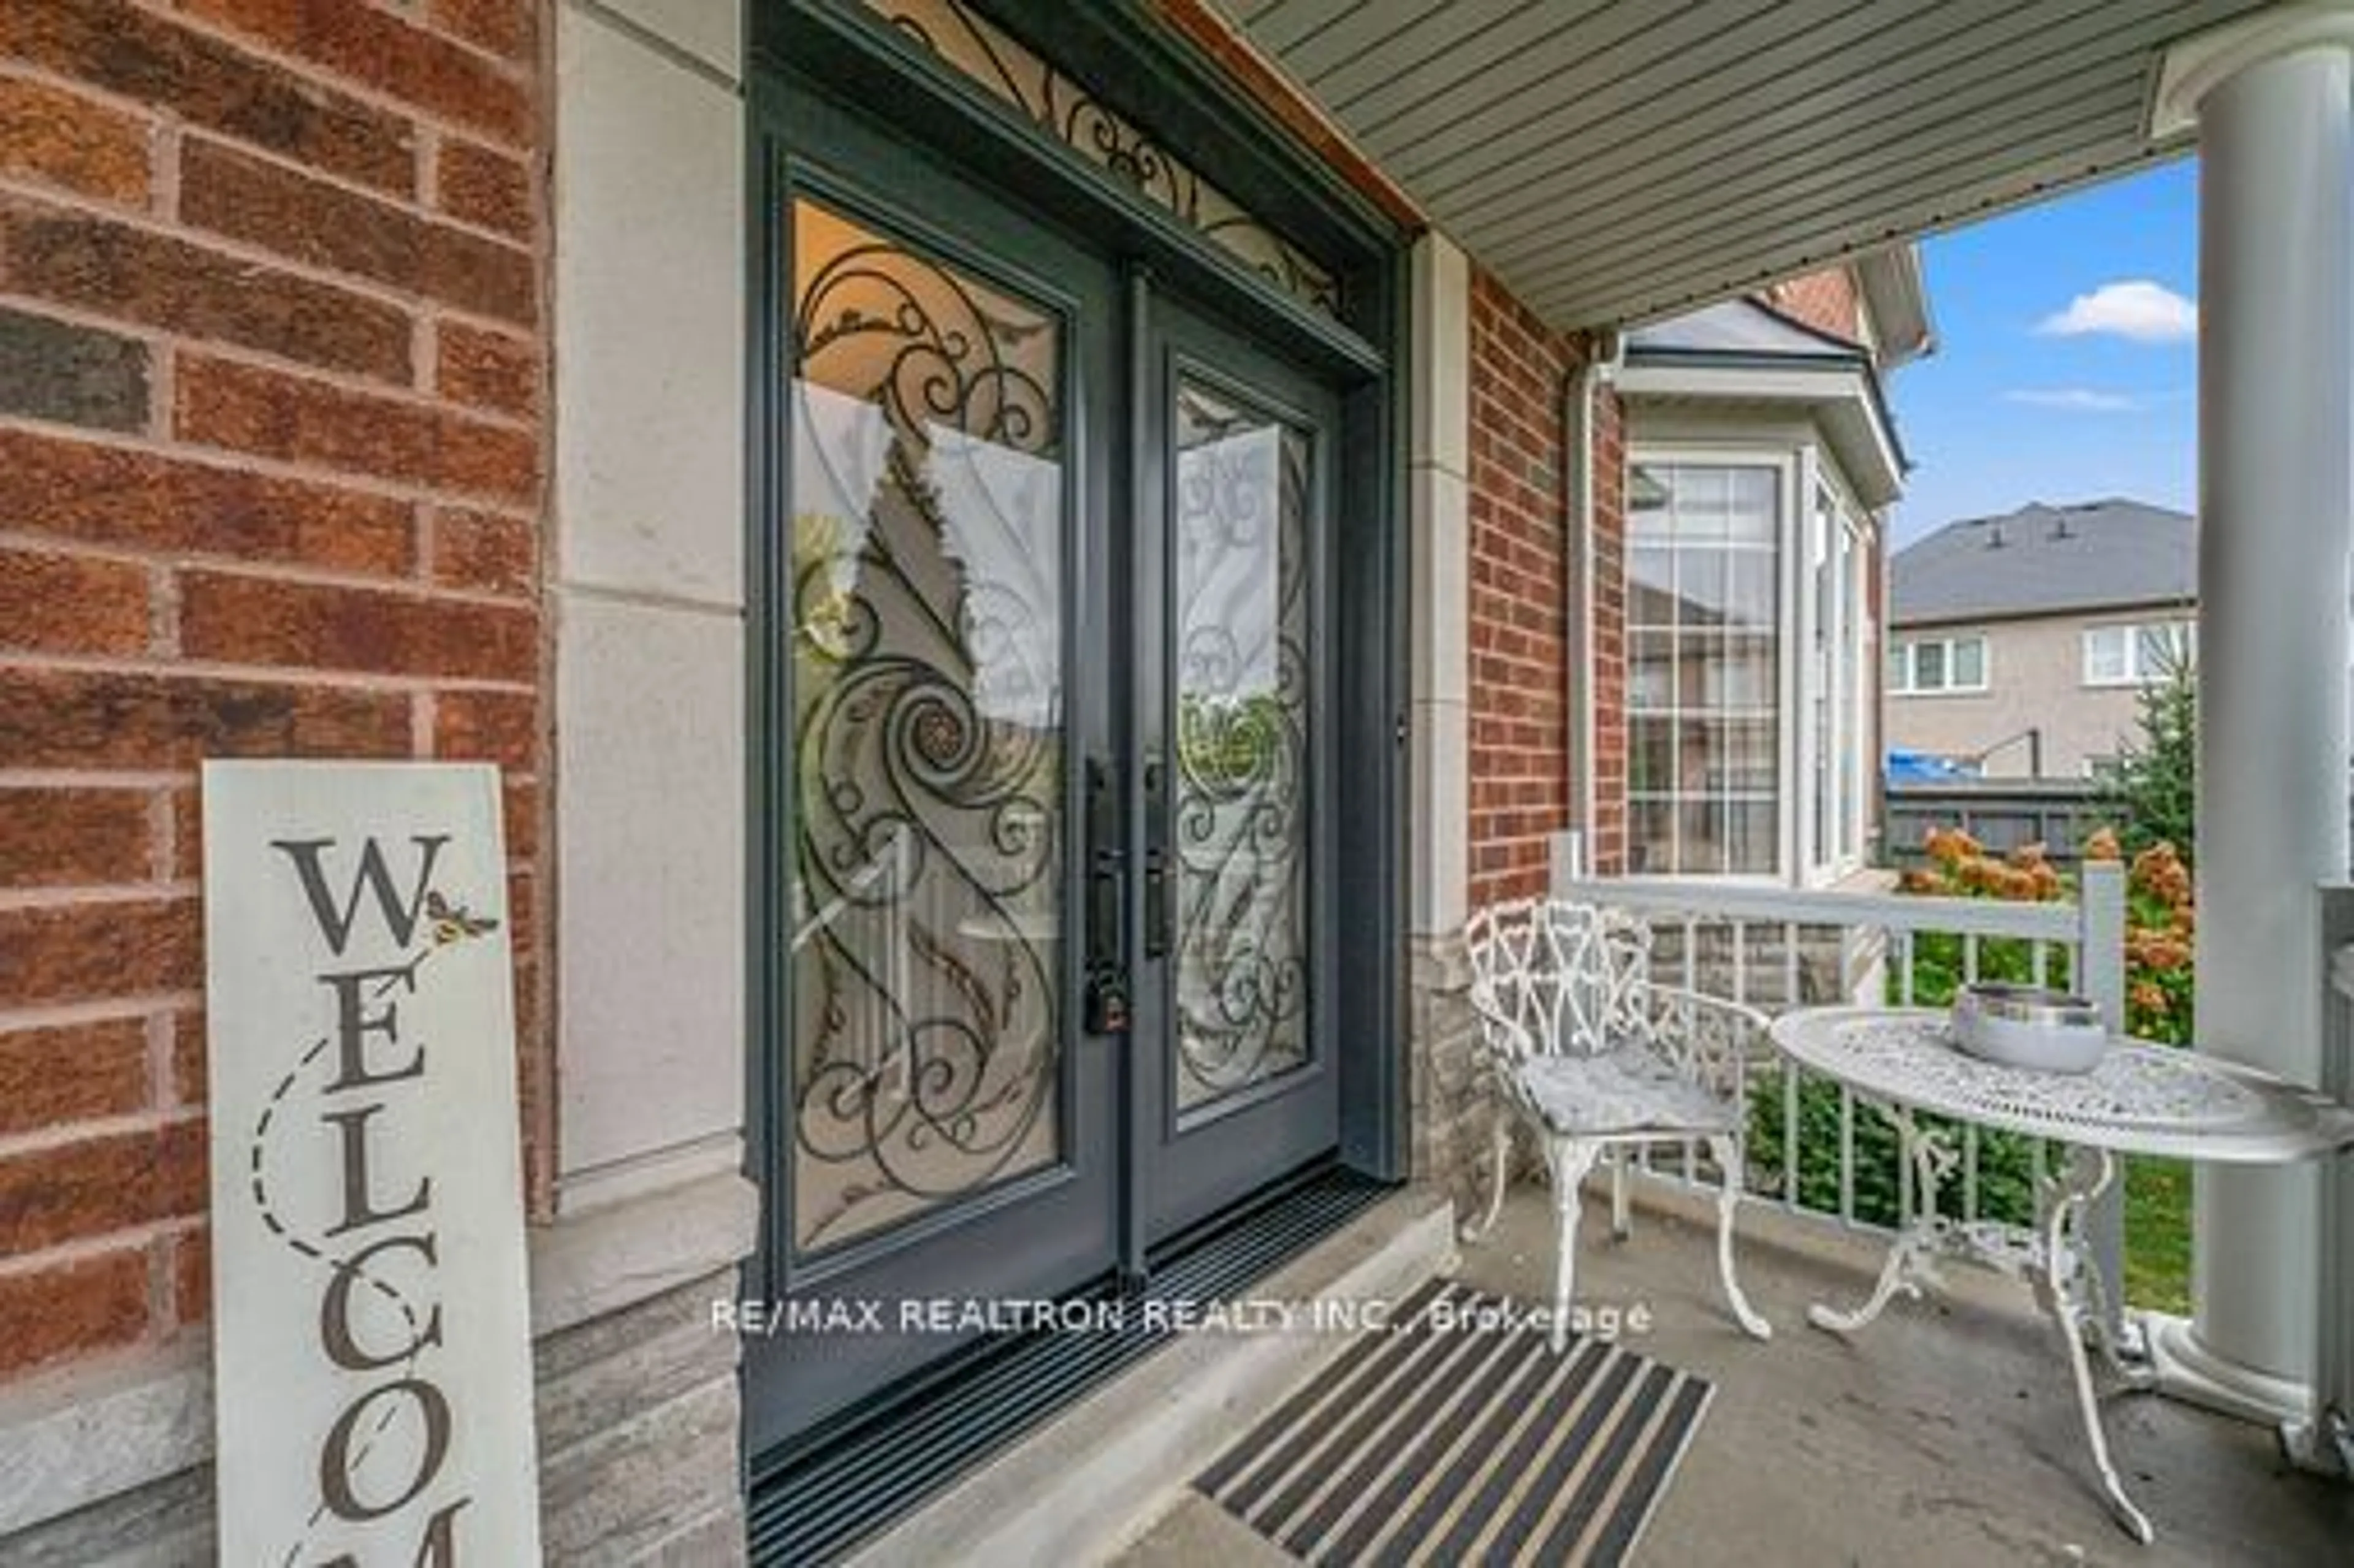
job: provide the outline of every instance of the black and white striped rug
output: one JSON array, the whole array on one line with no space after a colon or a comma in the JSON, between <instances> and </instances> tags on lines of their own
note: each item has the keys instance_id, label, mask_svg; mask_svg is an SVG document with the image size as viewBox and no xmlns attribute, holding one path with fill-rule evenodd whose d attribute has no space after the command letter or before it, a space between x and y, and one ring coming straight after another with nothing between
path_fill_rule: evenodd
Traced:
<instances>
[{"instance_id":1,"label":"black and white striped rug","mask_svg":"<svg viewBox=\"0 0 2354 1568\"><path fill-rule=\"evenodd\" d=\"M1661 1496L1713 1394L1711 1383L1613 1343L1575 1338L1555 1356L1543 1328L1528 1322L1529 1307L1442 1280L1425 1288L1196 1478L1195 1488L1263 1537L1310 1564L1613 1565L1625 1560Z\"/></svg>"}]
</instances>

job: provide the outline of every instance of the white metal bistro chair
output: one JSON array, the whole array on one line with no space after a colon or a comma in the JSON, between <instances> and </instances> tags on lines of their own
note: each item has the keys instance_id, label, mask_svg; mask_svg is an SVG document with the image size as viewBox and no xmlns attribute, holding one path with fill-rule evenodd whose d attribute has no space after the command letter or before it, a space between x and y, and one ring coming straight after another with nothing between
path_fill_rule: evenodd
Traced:
<instances>
[{"instance_id":1,"label":"white metal bistro chair","mask_svg":"<svg viewBox=\"0 0 2354 1568\"><path fill-rule=\"evenodd\" d=\"M1558 1226L1552 1337L1556 1350L1565 1342L1573 1293L1581 1182L1606 1150L1613 1154L1613 1229L1627 1234L1623 1156L1633 1148L1659 1142L1704 1141L1723 1177L1717 1207L1719 1267L1726 1298L1742 1328L1759 1340L1770 1338L1770 1326L1747 1302L1734 1270L1734 1224L1743 1181L1745 1069L1750 1053L1767 1044L1766 1019L1750 1007L1652 982L1649 927L1622 912L1554 900L1524 899L1481 909L1466 927L1472 970L1471 999L1483 1029L1484 1070L1504 1102L1537 1136L1548 1166ZM1486 1214L1464 1237L1473 1241L1494 1224L1508 1175L1512 1116L1500 1116L1496 1122L1494 1185Z\"/></svg>"}]
</instances>

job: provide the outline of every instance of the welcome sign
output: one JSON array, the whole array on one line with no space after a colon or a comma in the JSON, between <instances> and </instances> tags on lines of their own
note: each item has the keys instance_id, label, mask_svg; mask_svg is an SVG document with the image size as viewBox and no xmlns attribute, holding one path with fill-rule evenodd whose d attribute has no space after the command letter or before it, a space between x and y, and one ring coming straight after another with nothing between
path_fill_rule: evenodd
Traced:
<instances>
[{"instance_id":1,"label":"welcome sign","mask_svg":"<svg viewBox=\"0 0 2354 1568\"><path fill-rule=\"evenodd\" d=\"M540 1560L505 873L496 769L463 765L211 762L203 779L219 1560L225 1563L292 1568L537 1563Z\"/></svg>"}]
</instances>

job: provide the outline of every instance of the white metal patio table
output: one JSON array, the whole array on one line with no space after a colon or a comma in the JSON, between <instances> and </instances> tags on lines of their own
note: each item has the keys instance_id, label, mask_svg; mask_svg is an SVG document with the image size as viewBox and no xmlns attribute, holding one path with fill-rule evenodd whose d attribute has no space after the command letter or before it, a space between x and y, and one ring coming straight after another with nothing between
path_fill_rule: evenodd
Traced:
<instances>
[{"instance_id":1,"label":"white metal patio table","mask_svg":"<svg viewBox=\"0 0 2354 1568\"><path fill-rule=\"evenodd\" d=\"M2086 1346L2088 1332L2110 1367L2137 1389L2150 1386L2147 1369L2127 1361L2110 1335L2104 1287L2083 1229L2085 1211L2115 1181L2116 1155L2139 1154L2239 1164L2290 1163L2354 1148L2354 1113L2317 1093L2193 1052L2115 1038L2096 1068L2079 1075L2040 1072L1980 1060L1957 1049L1943 1010L1822 1006L1791 1011L1773 1022L1770 1037L1790 1061L1844 1086L1891 1117L1911 1174L1911 1193L1872 1292L1852 1310L1815 1304L1808 1319L1819 1328L1846 1334L1872 1322L1899 1290L1916 1297L1940 1255L1969 1256L2029 1283L2066 1343L2082 1421L2110 1509L2124 1529L2146 1544L2154 1538L2149 1520L2127 1497L2109 1453L2096 1403ZM1918 1120L1924 1114L2052 1140L2069 1150L2061 1172L2042 1181L2035 1227L1948 1219L1936 1213L1937 1182L1959 1163L1947 1129Z\"/></svg>"}]
</instances>

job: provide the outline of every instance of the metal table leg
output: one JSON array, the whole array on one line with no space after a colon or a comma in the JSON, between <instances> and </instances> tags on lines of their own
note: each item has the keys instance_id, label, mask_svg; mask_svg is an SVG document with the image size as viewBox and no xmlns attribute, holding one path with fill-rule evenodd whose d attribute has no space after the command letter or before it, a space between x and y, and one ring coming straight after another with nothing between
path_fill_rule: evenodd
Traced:
<instances>
[{"instance_id":1,"label":"metal table leg","mask_svg":"<svg viewBox=\"0 0 2354 1568\"><path fill-rule=\"evenodd\" d=\"M1872 1292L1859 1306L1844 1311L1819 1302L1808 1308L1809 1323L1830 1331L1849 1334L1873 1322L1898 1292L1918 1298L1923 1281L1935 1281L1935 1261L1948 1252L1972 1255L2032 1285L2039 1304L2058 1328L2068 1354L2079 1414L2109 1508L2124 1530L2147 1545L2155 1536L2148 1520L2127 1497L2109 1451L2093 1384L2087 1340L2094 1340L2105 1361L2130 1387L2150 1387L2150 1371L2126 1359L2106 1331L2100 1274L2083 1227L2087 1209L2115 1181L2115 1160L2105 1150L2071 1148L2066 1170L2050 1184L2044 1218L2037 1234L1993 1224L1957 1224L1936 1214L1936 1193L1940 1179L1956 1168L1957 1156L1940 1129L1921 1127L1905 1107L1882 1105L1899 1132L1903 1158L1914 1165L1914 1207L1901 1220Z\"/></svg>"},{"instance_id":2,"label":"metal table leg","mask_svg":"<svg viewBox=\"0 0 2354 1568\"><path fill-rule=\"evenodd\" d=\"M2058 1326L2068 1352L2079 1412L2111 1511L2126 1531L2147 1545L2155 1536L2147 1516L2128 1499L2110 1455L2092 1380L2085 1341L2087 1325L2105 1322L2092 1300L2100 1292L2099 1274L2082 1231L2084 1211L2113 1183L2116 1163L2106 1150L2073 1149L2044 1221L2041 1253L2035 1279L2038 1300ZM2105 1360L2119 1364L2105 1330L2100 1335Z\"/></svg>"},{"instance_id":3,"label":"metal table leg","mask_svg":"<svg viewBox=\"0 0 2354 1568\"><path fill-rule=\"evenodd\" d=\"M1913 1163L1915 1175L1914 1213L1903 1214L1872 1294L1859 1307L1843 1312L1821 1302L1809 1306L1808 1321L1819 1329L1842 1333L1856 1331L1874 1321L1898 1292L1918 1298L1923 1281L1935 1281L1934 1260L1946 1245L1945 1224L1935 1213L1936 1178L1951 1167L1955 1158L1937 1130L1920 1128L1909 1110L1898 1106L1882 1106L1900 1133L1901 1158Z\"/></svg>"}]
</instances>

